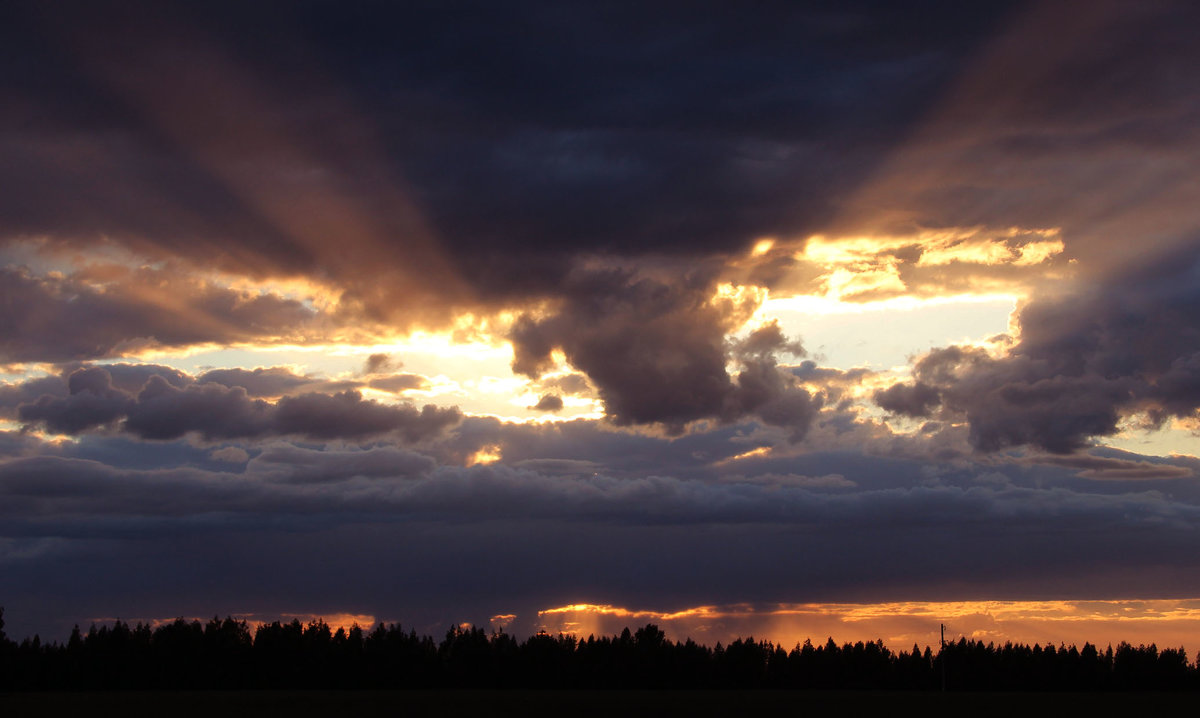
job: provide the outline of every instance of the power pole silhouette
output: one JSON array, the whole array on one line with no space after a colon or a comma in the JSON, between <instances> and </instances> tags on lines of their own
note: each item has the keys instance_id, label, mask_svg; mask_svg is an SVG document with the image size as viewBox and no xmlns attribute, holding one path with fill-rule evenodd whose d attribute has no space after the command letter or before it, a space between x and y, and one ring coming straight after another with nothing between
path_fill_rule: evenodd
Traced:
<instances>
[{"instance_id":1,"label":"power pole silhouette","mask_svg":"<svg viewBox=\"0 0 1200 718\"><path fill-rule=\"evenodd\" d=\"M940 623L941 633L941 647L940 652L941 664L942 692L946 692L946 662L947 658L945 652L945 625Z\"/></svg>"}]
</instances>

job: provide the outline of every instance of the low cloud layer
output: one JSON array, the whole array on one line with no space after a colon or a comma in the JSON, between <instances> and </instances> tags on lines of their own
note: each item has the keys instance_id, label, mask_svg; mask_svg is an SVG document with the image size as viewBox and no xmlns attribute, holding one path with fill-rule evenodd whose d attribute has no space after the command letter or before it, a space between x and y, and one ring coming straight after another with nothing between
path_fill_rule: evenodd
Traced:
<instances>
[{"instance_id":1,"label":"low cloud layer","mask_svg":"<svg viewBox=\"0 0 1200 718\"><path fill-rule=\"evenodd\" d=\"M1069 468L1010 465L985 474L977 467L947 467L935 482L926 461L837 458L848 474L760 475L716 481L663 475L617 477L597 463L532 460L467 468L445 464L419 451L387 446L334 450L277 442L251 449L249 461L198 467L118 468L92 458L38 455L0 461L0 565L6 576L38 588L7 603L14 629L52 614L110 615L114 605L137 605L145 615L183 611L251 612L296 595L317 613L341 605L418 625L455 618L481 621L500 612L522 612L579 600L607 602L621 595L636 605L694 605L709 602L932 599L957 586L958 594L1046 597L1081 584L1094 595L1125 594L1134 579L1141 595L1198 590L1193 535L1200 526L1200 498L1189 479L1073 479ZM84 570L91 592L57 592L55 574L82 561L107 571ZM166 580L185 558L195 579L239 588L193 596L193 580ZM408 586L403 603L385 607L387 591ZM338 561L315 573L311 561L333 560ZM138 565L140 579L118 567Z\"/></svg>"},{"instance_id":2,"label":"low cloud layer","mask_svg":"<svg viewBox=\"0 0 1200 718\"><path fill-rule=\"evenodd\" d=\"M793 376L777 367L776 352L802 353L800 346L789 344L775 324L758 331L738 346L728 347L726 335L746 321L757 306L754 298L720 296L710 278L697 274L676 285L617 270L574 276L558 309L547 318L520 317L510 334L514 345L514 370L535 379L551 365L552 350L561 349L572 366L579 368L597 388L608 417L618 425L658 423L678 434L687 423L702 419L733 421L752 415L769 424L791 428L799 439L805 434L822 401L797 385ZM731 349L742 369L731 377L727 364Z\"/></svg>"},{"instance_id":3,"label":"low cloud layer","mask_svg":"<svg viewBox=\"0 0 1200 718\"><path fill-rule=\"evenodd\" d=\"M1192 249L1109 278L1101 288L1080 290L1067 295L1034 299L1019 315L1021 339L998 359L981 348L952 347L936 350L921 358L914 366L914 380L879 391L874 398L881 407L896 414L917 418L965 419L970 425L970 444L982 451L994 451L1013 446L1030 445L1062 454L1083 447L1093 438L1116 434L1122 420L1138 414L1157 426L1171 418L1191 418L1200 406L1200 294L1200 257Z\"/></svg>"},{"instance_id":4,"label":"low cloud layer","mask_svg":"<svg viewBox=\"0 0 1200 718\"><path fill-rule=\"evenodd\" d=\"M284 372L222 371L202 375L198 381L180 379L179 372L168 372L177 382L173 383L149 366L143 384L134 392L115 386L109 368L93 366L76 370L66 377L67 393L46 393L33 400L16 404L16 418L29 425L40 426L53 433L74 434L97 430L113 430L152 440L168 440L194 434L205 440L256 439L287 435L319 440L349 439L356 440L391 435L412 443L437 434L462 419L457 408L442 409L431 405L418 409L410 405L389 405L363 399L357 389L330 394L312 392L279 398L275 403L254 397L266 384L274 389L293 385L297 376ZM210 380L206 376L227 382L246 381L252 388ZM18 399L33 392L14 388L11 393Z\"/></svg>"},{"instance_id":5,"label":"low cloud layer","mask_svg":"<svg viewBox=\"0 0 1200 718\"><path fill-rule=\"evenodd\" d=\"M0 362L33 361L64 361L101 358L146 348L181 347L212 342L228 343L282 337L301 338L305 327L314 323L315 313L298 301L271 295L254 295L198 281L170 272L145 271L127 274L123 271L107 287L78 277L38 276L23 269L0 268L0 325L6 329L0 337Z\"/></svg>"}]
</instances>

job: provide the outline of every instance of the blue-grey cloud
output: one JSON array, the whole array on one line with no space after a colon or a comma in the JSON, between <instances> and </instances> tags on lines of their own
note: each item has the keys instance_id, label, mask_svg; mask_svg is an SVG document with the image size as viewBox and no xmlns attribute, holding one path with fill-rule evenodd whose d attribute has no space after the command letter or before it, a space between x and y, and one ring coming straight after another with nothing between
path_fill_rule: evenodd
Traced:
<instances>
[{"instance_id":1,"label":"blue-grey cloud","mask_svg":"<svg viewBox=\"0 0 1200 718\"><path fill-rule=\"evenodd\" d=\"M441 467L413 452L382 447L332 452L280 444L265 449L240 472L179 467L149 470L119 469L94 461L43 456L0 461L0 565L5 575L34 588L17 596L5 618L28 612L42 622L50 615L108 615L109 606L154 606L151 612L280 610L294 600L318 610L359 610L406 621L445 620L580 600L651 605L694 605L702 602L920 599L949 595L1051 597L1068 585L1099 595L1127 592L1132 576L1145 596L1198 589L1193 539L1200 524L1200 496L1186 479L1084 481L1063 468L998 467L1007 474L960 467L931 482L927 462L900 463L863 457L839 479L813 472L710 481L657 476L618 478L577 465ZM92 589L85 594L58 590L66 567L79 567ZM403 606L385 607L381 597L402 586L409 587ZM196 586L213 581L227 588L195 594Z\"/></svg>"},{"instance_id":2,"label":"blue-grey cloud","mask_svg":"<svg viewBox=\"0 0 1200 718\"><path fill-rule=\"evenodd\" d=\"M1035 299L1020 312L1021 340L999 359L978 348L952 346L932 351L914 364L914 381L895 385L876 393L876 403L893 413L916 417L964 417L970 425L970 441L978 450L994 451L1012 446L1031 445L1062 454L1084 447L1091 438L1116 434L1122 419L1140 411L1159 424L1171 417L1191 417L1200 405L1200 339L1198 275L1200 259L1192 248L1109 277L1102 287L1086 287L1070 295Z\"/></svg>"},{"instance_id":3,"label":"blue-grey cloud","mask_svg":"<svg viewBox=\"0 0 1200 718\"><path fill-rule=\"evenodd\" d=\"M116 356L127 349L151 346L181 347L199 343L246 341L266 336L291 334L314 321L315 313L300 302L273 295L254 295L198 281L174 273L145 270L130 274L106 287L75 277L36 275L24 269L0 266L0 326L6 327L0 339L0 361L62 362Z\"/></svg>"},{"instance_id":4,"label":"blue-grey cloud","mask_svg":"<svg viewBox=\"0 0 1200 718\"><path fill-rule=\"evenodd\" d=\"M433 436L462 419L458 409L427 405L419 409L409 404L387 405L364 399L356 389L329 394L313 392L283 397L273 403L253 396L242 386L206 381L179 380L176 372L168 372L180 387L158 373L144 373L145 381L135 394L116 388L106 367L93 366L76 369L66 378L67 394L47 394L17 406L17 417L26 424L42 426L53 433L76 434L94 430L118 431L145 439L170 440L193 434L209 441L264 438L289 435L318 440L350 439L359 440L390 435L414 442ZM230 376L248 376L255 386L265 377L278 389L280 376L235 370Z\"/></svg>"},{"instance_id":5,"label":"blue-grey cloud","mask_svg":"<svg viewBox=\"0 0 1200 718\"><path fill-rule=\"evenodd\" d=\"M607 416L618 425L658 423L679 434L687 423L700 419L739 420L752 415L769 424L788 427L801 439L824 401L798 385L793 375L777 367L776 352L803 352L799 345L788 342L774 324L753 333L736 351L741 370L732 377L727 368L729 350L725 336L746 319L755 306L734 300L715 303L713 277L700 272L674 284L620 270L574 274L557 313L541 318L521 315L510 334L514 347L513 369L534 379L551 366L553 350L561 348L570 363L586 374L604 402Z\"/></svg>"}]
</instances>

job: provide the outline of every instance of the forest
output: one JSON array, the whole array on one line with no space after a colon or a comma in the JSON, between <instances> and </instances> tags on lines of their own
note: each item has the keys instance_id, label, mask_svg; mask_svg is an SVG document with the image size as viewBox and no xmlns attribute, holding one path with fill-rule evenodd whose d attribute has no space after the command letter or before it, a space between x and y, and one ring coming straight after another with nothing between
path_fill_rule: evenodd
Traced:
<instances>
[{"instance_id":1,"label":"forest","mask_svg":"<svg viewBox=\"0 0 1200 718\"><path fill-rule=\"evenodd\" d=\"M205 621L179 619L156 626L118 622L74 630L66 642L43 642L38 635L17 642L6 637L0 608L0 690L285 689L509 688L536 689L815 689L951 691L1171 691L1200 689L1200 669L1182 649L1120 643L1117 647L993 644L960 638L935 651L928 647L893 652L880 641L837 644L832 638L822 643L803 642L791 648L748 637L709 647L689 640L673 642L653 623L612 636L579 638L573 635L538 633L522 641L501 631L486 631L477 627L451 627L440 641L394 624L333 629L322 620L265 623L255 627L230 617Z\"/></svg>"}]
</instances>

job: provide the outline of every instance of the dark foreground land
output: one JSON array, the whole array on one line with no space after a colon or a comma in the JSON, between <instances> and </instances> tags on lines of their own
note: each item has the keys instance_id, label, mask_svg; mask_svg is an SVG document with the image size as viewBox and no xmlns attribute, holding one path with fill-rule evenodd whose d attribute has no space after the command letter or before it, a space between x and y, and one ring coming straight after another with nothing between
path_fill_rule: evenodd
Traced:
<instances>
[{"instance_id":1,"label":"dark foreground land","mask_svg":"<svg viewBox=\"0 0 1200 718\"><path fill-rule=\"evenodd\" d=\"M1109 716L1154 715L1177 711L1179 716L1195 706L1194 695L1187 693L972 693L860 691L538 691L413 691L187 691L0 693L0 713L9 716L61 716L102 715L225 718L240 716L287 716L291 718L339 716L470 716L474 718L493 716L632 718L643 716L687 716L691 717L872 715L915 714L926 716L1060 716L1067 715Z\"/></svg>"}]
</instances>

